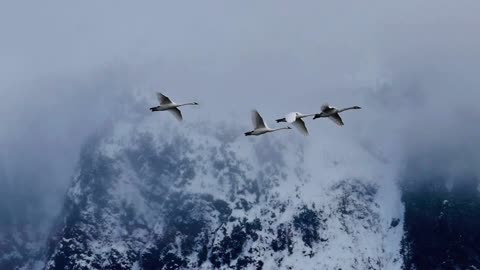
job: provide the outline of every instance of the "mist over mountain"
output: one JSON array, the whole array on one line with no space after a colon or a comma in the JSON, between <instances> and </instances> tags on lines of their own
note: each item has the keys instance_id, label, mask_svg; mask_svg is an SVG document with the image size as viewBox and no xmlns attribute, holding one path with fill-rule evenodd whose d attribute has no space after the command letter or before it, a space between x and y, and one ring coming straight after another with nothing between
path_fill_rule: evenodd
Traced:
<instances>
[{"instance_id":1,"label":"mist over mountain","mask_svg":"<svg viewBox=\"0 0 480 270\"><path fill-rule=\"evenodd\" d=\"M252 268L261 269L290 268L300 269L319 268L332 269L353 267L366 268L401 268L400 241L402 237L401 212L395 209L400 197L387 194L395 189L393 182L382 183L376 179L348 178L328 179L329 175L309 175L305 167L304 145L291 135L285 134L279 138L253 140L240 136L236 128L212 123L181 127L168 127L151 118L139 123L119 123L107 135L96 138L85 147L82 153L79 169L68 191L64 209L54 237L48 243L46 269L173 269ZM152 132L161 128L163 133ZM346 166L340 162L335 167Z\"/></svg>"},{"instance_id":2,"label":"mist over mountain","mask_svg":"<svg viewBox=\"0 0 480 270\"><path fill-rule=\"evenodd\" d=\"M62 210L51 226L36 227L32 220L42 220L40 211L24 220L17 220L15 213L3 207L7 223L2 224L2 268L45 269L239 269L247 268L262 269L387 269L472 268L478 266L477 229L478 221L475 216L479 203L478 180L473 171L456 166L463 156L452 155L452 143L445 142L442 147L431 148L428 144L411 152L405 167L399 172L393 158L377 151L378 147L362 139L357 141L342 135L344 140L304 140L294 131L269 137L245 138L242 134L250 126L222 121L191 121L198 118L193 108L184 112L191 118L184 123L176 123L170 114L145 114L140 108L147 108L151 99L141 93L131 96L130 106L114 120L104 126L83 143L78 164L61 205ZM321 136L334 137L326 128ZM435 149L437 154L433 157L430 149ZM326 121L326 127L336 127Z\"/></svg>"},{"instance_id":3,"label":"mist over mountain","mask_svg":"<svg viewBox=\"0 0 480 270\"><path fill-rule=\"evenodd\" d=\"M183 268L346 269L479 269L478 227L480 128L475 124L480 117L480 81L477 73L480 68L479 3L446 1L355 3L309 1L301 3L268 1L169 3L159 2L135 3L104 1L65 2L56 0L25 4L18 2L0 2L1 59L0 98L0 269L128 269ZM325 101L336 107L359 105L363 110L345 113L342 129L325 120L306 121L311 135L303 138L295 131L247 140L242 134L250 129L249 110L258 109L269 124L291 111L314 114ZM168 114L151 114L147 108L156 105L155 91L167 93L175 101L199 101L199 108L185 108L185 121L180 125Z\"/></svg>"}]
</instances>

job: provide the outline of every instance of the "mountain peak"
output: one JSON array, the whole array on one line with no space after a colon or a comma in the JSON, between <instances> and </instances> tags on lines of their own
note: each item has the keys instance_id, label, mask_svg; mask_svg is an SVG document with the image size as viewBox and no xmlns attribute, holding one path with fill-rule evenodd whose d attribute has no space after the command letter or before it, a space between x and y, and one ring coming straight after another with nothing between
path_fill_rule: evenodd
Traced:
<instances>
[{"instance_id":1,"label":"mountain peak","mask_svg":"<svg viewBox=\"0 0 480 270\"><path fill-rule=\"evenodd\" d=\"M181 129L173 125L160 129L158 124L147 120L143 122L118 124L110 131L85 146L77 174L68 192L60 228L50 244L46 269L171 269L251 268L258 269L286 268L305 269L315 268L328 269L348 268L348 264L363 268L400 268L399 252L402 227L390 228L391 220L383 219L379 199L380 186L358 179L339 179L326 189L317 187L318 196L302 197L319 180L306 173L304 167L304 144L283 135L251 139L238 136L230 128L220 125L212 130L202 129L201 125L187 125Z\"/></svg>"}]
</instances>

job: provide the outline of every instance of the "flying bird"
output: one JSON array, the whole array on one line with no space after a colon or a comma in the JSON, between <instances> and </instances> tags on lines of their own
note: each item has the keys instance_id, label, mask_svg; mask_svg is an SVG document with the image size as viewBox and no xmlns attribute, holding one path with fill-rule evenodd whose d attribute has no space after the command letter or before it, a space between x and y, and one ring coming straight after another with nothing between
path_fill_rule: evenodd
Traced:
<instances>
[{"instance_id":1,"label":"flying bird","mask_svg":"<svg viewBox=\"0 0 480 270\"><path fill-rule=\"evenodd\" d=\"M307 136L308 134L308 130L302 118L313 116L316 114L313 114L305 115L298 112L293 112L288 114L287 114L285 118L277 119L276 121L277 123L284 122L290 123L294 125L303 135Z\"/></svg>"},{"instance_id":2,"label":"flying bird","mask_svg":"<svg viewBox=\"0 0 480 270\"><path fill-rule=\"evenodd\" d=\"M273 129L268 127L259 113L255 110L253 110L252 113L252 120L254 128L254 130L249 132L245 132L245 136L252 136L252 135L256 136L276 131L282 130L291 129L291 127L286 127Z\"/></svg>"},{"instance_id":3,"label":"flying bird","mask_svg":"<svg viewBox=\"0 0 480 270\"><path fill-rule=\"evenodd\" d=\"M158 111L168 111L172 113L177 120L182 121L183 119L182 113L179 108L180 107L190 105L200 105L196 102L195 102L179 104L174 103L170 98L166 96L161 93L156 93L157 97L159 101L160 105L149 109L153 112Z\"/></svg>"},{"instance_id":4,"label":"flying bird","mask_svg":"<svg viewBox=\"0 0 480 270\"><path fill-rule=\"evenodd\" d=\"M342 119L339 114L340 113L349 110L354 110L361 109L361 107L357 106L349 107L341 109L338 109L334 107L329 106L328 104L325 104L321 106L321 113L317 114L314 115L313 119L322 118L320 117L325 117L331 120L335 123L340 126L341 126L345 125Z\"/></svg>"}]
</instances>

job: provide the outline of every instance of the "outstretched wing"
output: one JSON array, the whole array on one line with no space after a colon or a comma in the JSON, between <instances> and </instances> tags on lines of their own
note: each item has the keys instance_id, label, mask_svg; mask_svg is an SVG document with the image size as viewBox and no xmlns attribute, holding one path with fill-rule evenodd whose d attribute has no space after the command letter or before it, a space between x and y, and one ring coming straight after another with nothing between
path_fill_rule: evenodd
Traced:
<instances>
[{"instance_id":1,"label":"outstretched wing","mask_svg":"<svg viewBox=\"0 0 480 270\"><path fill-rule=\"evenodd\" d=\"M174 103L170 100L170 98L166 96L161 93L157 92L157 97L160 103L160 105L165 105Z\"/></svg>"},{"instance_id":2,"label":"outstretched wing","mask_svg":"<svg viewBox=\"0 0 480 270\"><path fill-rule=\"evenodd\" d=\"M328 118L338 125L341 126L345 125L344 124L342 119L338 113L337 113L330 115Z\"/></svg>"},{"instance_id":3,"label":"outstretched wing","mask_svg":"<svg viewBox=\"0 0 480 270\"><path fill-rule=\"evenodd\" d=\"M328 103L324 103L321 107L321 111L323 112L327 111L330 107Z\"/></svg>"},{"instance_id":4,"label":"outstretched wing","mask_svg":"<svg viewBox=\"0 0 480 270\"><path fill-rule=\"evenodd\" d=\"M255 110L253 110L252 113L252 121L255 129L264 128L266 128L266 125L263 119L259 113Z\"/></svg>"},{"instance_id":5,"label":"outstretched wing","mask_svg":"<svg viewBox=\"0 0 480 270\"><path fill-rule=\"evenodd\" d=\"M306 126L304 121L300 118L297 119L297 120L293 122L293 124L303 135L307 136L308 134L308 130Z\"/></svg>"},{"instance_id":6,"label":"outstretched wing","mask_svg":"<svg viewBox=\"0 0 480 270\"><path fill-rule=\"evenodd\" d=\"M167 110L172 113L177 120L182 121L183 119L183 117L181 111L177 108L174 108Z\"/></svg>"}]
</instances>

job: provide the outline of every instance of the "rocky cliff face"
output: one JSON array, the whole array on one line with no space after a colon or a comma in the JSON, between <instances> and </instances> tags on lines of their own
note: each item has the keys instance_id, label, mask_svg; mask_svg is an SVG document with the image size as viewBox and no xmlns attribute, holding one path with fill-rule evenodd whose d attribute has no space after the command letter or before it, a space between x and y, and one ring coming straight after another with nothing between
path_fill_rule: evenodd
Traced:
<instances>
[{"instance_id":1,"label":"rocky cliff face","mask_svg":"<svg viewBox=\"0 0 480 270\"><path fill-rule=\"evenodd\" d=\"M403 217L390 215L384 205L394 205L400 202L384 202L389 199L384 187L371 180L359 178L323 179L327 176L309 174L305 169L304 146L298 142L287 143L280 141L284 135L254 138L237 137L238 131L218 125L217 129L209 130L196 126L162 128L152 121L145 120L135 123L119 123L106 135L97 137L87 144L82 154L79 168L67 195L64 209L54 234L48 244L45 269L314 269L400 269L403 263L400 253L400 243L403 233Z\"/></svg>"},{"instance_id":2,"label":"rocky cliff face","mask_svg":"<svg viewBox=\"0 0 480 270\"><path fill-rule=\"evenodd\" d=\"M253 138L238 136L242 131L220 125L209 130L197 125L168 126L147 119L143 121L118 123L113 129L85 143L77 171L65 199L63 210L47 242L34 222L35 214L24 221L12 218L1 220L0 243L0 269L284 269L480 269L479 220L476 216L480 203L478 179L470 176L447 187L446 180L432 174L413 174L402 180L400 190L389 177L365 177L366 170L351 170L352 161L333 158L328 153L323 157L315 152L313 164L321 170L312 170L312 156L308 156L308 147L295 139L295 133ZM2 217L12 217L6 191L2 189ZM337 174L350 169L349 174Z\"/></svg>"},{"instance_id":3,"label":"rocky cliff face","mask_svg":"<svg viewBox=\"0 0 480 270\"><path fill-rule=\"evenodd\" d=\"M456 179L451 188L447 188L446 179L441 177L413 177L403 183L403 200L405 204L405 236L403 242L403 251L406 269L480 269L480 194L478 178L469 176Z\"/></svg>"}]
</instances>

